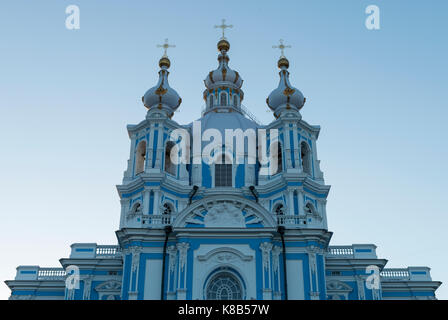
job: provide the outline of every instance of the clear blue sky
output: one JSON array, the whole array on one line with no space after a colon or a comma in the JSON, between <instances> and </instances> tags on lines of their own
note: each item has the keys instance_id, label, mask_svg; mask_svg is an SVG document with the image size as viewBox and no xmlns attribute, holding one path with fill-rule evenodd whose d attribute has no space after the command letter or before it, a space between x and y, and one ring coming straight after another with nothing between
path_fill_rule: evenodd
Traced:
<instances>
[{"instance_id":1,"label":"clear blue sky","mask_svg":"<svg viewBox=\"0 0 448 320\"><path fill-rule=\"evenodd\" d=\"M0 280L13 279L18 264L58 266L58 259L69 255L69 245L74 242L116 243L114 231L118 228L120 205L115 185L120 183L129 153L129 142L125 126L142 120L146 114L140 98L157 80L157 62L163 52L155 46L167 38L178 46L169 52L172 63L170 82L184 100L174 120L185 124L199 117L202 105L203 79L217 64L216 42L221 34L212 27L224 18L235 27L227 33L230 44L230 64L244 78L245 104L264 124L273 120L264 100L279 81L276 63L279 53L271 47L281 38L293 47L285 52L290 61L291 82L308 98L301 115L308 123L322 125L317 151L327 184L332 185L327 208L329 227L334 233L332 244L376 243L379 256L389 260L388 266L429 265L434 279L448 282L446 238L448 227L446 192L448 154L447 105L447 1L361 0L321 1L109 1L80 0L26 1L14 0L0 4L0 212L1 218L0 249L1 255ZM380 7L381 13L381 30L371 32L365 28L365 8L372 3ZM66 30L65 25L65 7L71 4L79 5L81 13L81 30ZM446 284L438 290L438 298L448 299ZM0 298L7 298L10 290L1 283Z\"/></svg>"}]
</instances>

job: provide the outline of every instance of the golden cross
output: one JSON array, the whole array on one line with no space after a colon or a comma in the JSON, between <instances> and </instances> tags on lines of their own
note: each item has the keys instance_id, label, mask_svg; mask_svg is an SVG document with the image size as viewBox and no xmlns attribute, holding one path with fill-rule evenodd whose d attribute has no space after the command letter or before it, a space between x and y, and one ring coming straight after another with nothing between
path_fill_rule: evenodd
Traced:
<instances>
[{"instance_id":1,"label":"golden cross","mask_svg":"<svg viewBox=\"0 0 448 320\"><path fill-rule=\"evenodd\" d=\"M167 57L167 49L171 47L174 48L175 46L176 45L171 45L168 43L168 39L165 39L165 43L162 45L157 45L157 47L162 48L164 48L164 55L162 56Z\"/></svg>"},{"instance_id":2,"label":"golden cross","mask_svg":"<svg viewBox=\"0 0 448 320\"><path fill-rule=\"evenodd\" d=\"M213 27L217 28L221 28L222 30L222 38L220 39L225 39L225 29L228 28L233 28L233 25L226 25L225 23L225 19L222 19L222 24L220 25L216 25Z\"/></svg>"},{"instance_id":3,"label":"golden cross","mask_svg":"<svg viewBox=\"0 0 448 320\"><path fill-rule=\"evenodd\" d=\"M279 41L280 44L277 46L272 46L273 48L277 48L281 50L281 57L284 57L284 49L287 48L291 48L291 46L289 45L284 45L283 41L285 40L281 39Z\"/></svg>"}]
</instances>

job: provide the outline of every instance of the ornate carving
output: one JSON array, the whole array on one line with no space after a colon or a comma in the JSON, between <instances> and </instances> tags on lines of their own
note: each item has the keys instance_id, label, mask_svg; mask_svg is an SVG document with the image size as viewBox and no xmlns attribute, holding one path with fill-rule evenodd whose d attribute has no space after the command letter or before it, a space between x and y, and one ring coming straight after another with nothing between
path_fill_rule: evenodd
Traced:
<instances>
[{"instance_id":1,"label":"ornate carving","mask_svg":"<svg viewBox=\"0 0 448 320\"><path fill-rule=\"evenodd\" d=\"M132 272L136 272L138 268L140 260L140 256L141 248L136 247L132 247L131 246L130 251L132 255L132 263L131 270Z\"/></svg>"},{"instance_id":2,"label":"ornate carving","mask_svg":"<svg viewBox=\"0 0 448 320\"><path fill-rule=\"evenodd\" d=\"M179 251L179 266L181 271L183 271L187 261L187 253L190 246L189 243L179 243L177 244L177 248Z\"/></svg>"},{"instance_id":3,"label":"ornate carving","mask_svg":"<svg viewBox=\"0 0 448 320\"><path fill-rule=\"evenodd\" d=\"M239 199L240 197L230 196L227 200L217 199L212 198L210 199L199 200L193 208L185 210L178 215L174 221L174 227L184 227L190 224L200 226L226 228L244 228L250 225L255 225L259 224L266 227L276 225L271 214L264 209L261 204L260 206L248 201Z\"/></svg>"},{"instance_id":4,"label":"ornate carving","mask_svg":"<svg viewBox=\"0 0 448 320\"><path fill-rule=\"evenodd\" d=\"M177 248L173 245L167 248L169 249L167 250L169 257L169 272L174 272L177 260Z\"/></svg>"},{"instance_id":5,"label":"ornate carving","mask_svg":"<svg viewBox=\"0 0 448 320\"><path fill-rule=\"evenodd\" d=\"M244 254L238 250L233 248L227 247L221 247L212 250L204 255L200 255L196 258L200 261L228 262L237 260L246 261L251 261L253 258L253 256Z\"/></svg>"},{"instance_id":6,"label":"ornate carving","mask_svg":"<svg viewBox=\"0 0 448 320\"><path fill-rule=\"evenodd\" d=\"M228 252L224 252L216 255L217 260L222 263L227 263L235 260L236 258L236 256L235 255Z\"/></svg>"},{"instance_id":7,"label":"ornate carving","mask_svg":"<svg viewBox=\"0 0 448 320\"><path fill-rule=\"evenodd\" d=\"M273 246L272 243L266 242L264 242L260 244L260 249L262 253L262 261L264 269L267 270L269 269L270 256L270 252L271 252Z\"/></svg>"},{"instance_id":8,"label":"ornate carving","mask_svg":"<svg viewBox=\"0 0 448 320\"><path fill-rule=\"evenodd\" d=\"M272 252L272 256L273 262L272 260L273 267L273 271L278 273L279 271L279 257L282 250L281 247L277 246L273 246Z\"/></svg>"},{"instance_id":9,"label":"ornate carving","mask_svg":"<svg viewBox=\"0 0 448 320\"><path fill-rule=\"evenodd\" d=\"M362 277L358 276L357 275L356 279L358 290L358 299L361 300L365 300L364 280Z\"/></svg>"},{"instance_id":10,"label":"ornate carving","mask_svg":"<svg viewBox=\"0 0 448 320\"><path fill-rule=\"evenodd\" d=\"M291 95L295 92L295 90L289 87L286 87L283 92L284 95L289 97Z\"/></svg>"},{"instance_id":11,"label":"ornate carving","mask_svg":"<svg viewBox=\"0 0 448 320\"><path fill-rule=\"evenodd\" d=\"M83 300L90 300L90 296L91 290L92 281L91 277L87 277L89 278L84 279L84 285Z\"/></svg>"},{"instance_id":12,"label":"ornate carving","mask_svg":"<svg viewBox=\"0 0 448 320\"><path fill-rule=\"evenodd\" d=\"M110 281L104 282L95 287L95 290L99 292L116 292L116 291L120 292L121 290L121 284L119 281L111 280Z\"/></svg>"},{"instance_id":13,"label":"ornate carving","mask_svg":"<svg viewBox=\"0 0 448 320\"><path fill-rule=\"evenodd\" d=\"M227 80L226 79L227 69L225 68L222 69L222 73L223 81Z\"/></svg>"},{"instance_id":14,"label":"ornate carving","mask_svg":"<svg viewBox=\"0 0 448 320\"><path fill-rule=\"evenodd\" d=\"M217 204L210 208L207 214L204 219L204 223L206 227L245 227L245 220L241 210L235 207L232 203L223 202Z\"/></svg>"},{"instance_id":15,"label":"ornate carving","mask_svg":"<svg viewBox=\"0 0 448 320\"><path fill-rule=\"evenodd\" d=\"M120 296L121 291L122 287L120 282L115 280L111 280L102 283L95 287L95 292L96 290L99 294L99 299L102 300L104 296L108 297L105 299L110 300L115 300L116 295Z\"/></svg>"}]
</instances>

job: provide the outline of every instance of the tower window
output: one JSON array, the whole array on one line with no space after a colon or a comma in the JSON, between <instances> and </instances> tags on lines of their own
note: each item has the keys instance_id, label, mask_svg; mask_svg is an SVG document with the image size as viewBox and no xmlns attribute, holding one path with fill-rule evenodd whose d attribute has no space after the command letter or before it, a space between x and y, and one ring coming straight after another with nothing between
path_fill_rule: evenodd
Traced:
<instances>
[{"instance_id":1,"label":"tower window","mask_svg":"<svg viewBox=\"0 0 448 320\"><path fill-rule=\"evenodd\" d=\"M214 99L214 98L213 94L210 94L209 99L209 106L212 107L213 107Z\"/></svg>"},{"instance_id":2,"label":"tower window","mask_svg":"<svg viewBox=\"0 0 448 320\"><path fill-rule=\"evenodd\" d=\"M220 97L221 101L221 105L224 106L228 105L227 104L227 94L223 92L224 93L221 93Z\"/></svg>"},{"instance_id":3,"label":"tower window","mask_svg":"<svg viewBox=\"0 0 448 320\"><path fill-rule=\"evenodd\" d=\"M171 155L172 148L174 147L174 142L170 141L166 144L165 153L165 163L164 168L165 172L166 172L172 175L176 175L176 165L172 162Z\"/></svg>"},{"instance_id":4,"label":"tower window","mask_svg":"<svg viewBox=\"0 0 448 320\"><path fill-rule=\"evenodd\" d=\"M144 141L140 142L137 148L136 157L136 166L135 173L138 174L142 173L144 171L146 159L146 143L147 142Z\"/></svg>"},{"instance_id":5,"label":"tower window","mask_svg":"<svg viewBox=\"0 0 448 320\"><path fill-rule=\"evenodd\" d=\"M234 107L237 107L238 105L237 95L234 95L233 98L233 103Z\"/></svg>"},{"instance_id":6,"label":"tower window","mask_svg":"<svg viewBox=\"0 0 448 320\"><path fill-rule=\"evenodd\" d=\"M142 212L142 208L140 203L138 201L132 208L131 213L136 214L141 214Z\"/></svg>"},{"instance_id":7,"label":"tower window","mask_svg":"<svg viewBox=\"0 0 448 320\"><path fill-rule=\"evenodd\" d=\"M173 211L171 205L167 203L164 203L163 206L163 210L162 214L167 215L171 215Z\"/></svg>"},{"instance_id":8,"label":"tower window","mask_svg":"<svg viewBox=\"0 0 448 320\"><path fill-rule=\"evenodd\" d=\"M284 208L283 204L280 204L276 206L274 210L275 214L278 215L284 215Z\"/></svg>"},{"instance_id":9,"label":"tower window","mask_svg":"<svg viewBox=\"0 0 448 320\"><path fill-rule=\"evenodd\" d=\"M309 203L307 203L304 209L305 213L305 214L310 215L311 215L315 214L315 210L313 206L314 205L312 205Z\"/></svg>"},{"instance_id":10,"label":"tower window","mask_svg":"<svg viewBox=\"0 0 448 320\"><path fill-rule=\"evenodd\" d=\"M301 144L301 160L303 172L304 172L309 175L311 175L311 156L310 149L307 143L303 142Z\"/></svg>"},{"instance_id":11,"label":"tower window","mask_svg":"<svg viewBox=\"0 0 448 320\"><path fill-rule=\"evenodd\" d=\"M224 152L221 157L221 163L216 163L215 166L215 187L231 187L232 185L232 164L226 164L225 161L225 157Z\"/></svg>"}]
</instances>

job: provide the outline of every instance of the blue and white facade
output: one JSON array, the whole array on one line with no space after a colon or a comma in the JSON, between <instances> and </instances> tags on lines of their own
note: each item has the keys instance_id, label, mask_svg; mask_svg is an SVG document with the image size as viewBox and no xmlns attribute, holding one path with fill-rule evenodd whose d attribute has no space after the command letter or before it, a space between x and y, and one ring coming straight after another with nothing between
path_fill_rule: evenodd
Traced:
<instances>
[{"instance_id":1,"label":"blue and white facade","mask_svg":"<svg viewBox=\"0 0 448 320\"><path fill-rule=\"evenodd\" d=\"M175 299L179 300L226 299L268 300L283 299L328 300L435 299L435 292L441 283L431 280L429 267L385 268L388 260L378 257L374 244L330 245L332 234L328 229L326 206L330 186L325 184L318 157L317 144L320 128L303 121L300 111L306 100L300 91L289 83L288 60L283 55L278 62L280 78L279 86L269 96L266 102L276 118L269 125L260 125L243 107L244 94L242 77L229 67L229 42L223 37L218 44L218 68L207 74L203 96L206 106L198 122L182 125L171 119L182 100L168 82L170 61L165 54L160 61L159 82L141 98L148 111L146 118L139 123L127 127L130 139L130 154L122 183L117 188L121 204L121 216L116 245L98 245L94 243L73 243L69 257L60 259L61 267L18 266L15 280L5 281L11 290L11 299L108 300ZM227 129L242 131L266 129L268 146L271 129L278 129L276 174L260 175L264 165L257 159L250 159L249 144L237 153L225 145L214 156L231 162L207 164L201 157L201 150L211 141L203 134L211 129L224 137ZM198 131L203 139L186 141L189 163L174 164L169 157L174 147L183 141L171 141L170 136L175 129L183 129L193 138Z\"/></svg>"}]
</instances>

